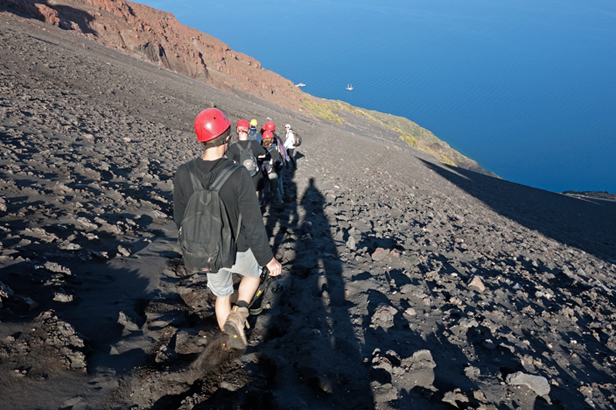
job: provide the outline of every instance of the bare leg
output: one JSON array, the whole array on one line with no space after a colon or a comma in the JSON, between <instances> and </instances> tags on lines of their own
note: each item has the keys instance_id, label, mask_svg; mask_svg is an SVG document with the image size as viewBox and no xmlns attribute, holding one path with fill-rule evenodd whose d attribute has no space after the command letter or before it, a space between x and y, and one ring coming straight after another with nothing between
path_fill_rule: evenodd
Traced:
<instances>
[{"instance_id":1,"label":"bare leg","mask_svg":"<svg viewBox=\"0 0 616 410\"><path fill-rule=\"evenodd\" d=\"M260 277L248 277L244 276L241 280L238 291L238 301L245 301L246 303L250 303L260 283ZM217 297L215 304L215 311L218 324L222 332L224 332L224 325L231 310L230 297Z\"/></svg>"},{"instance_id":2,"label":"bare leg","mask_svg":"<svg viewBox=\"0 0 616 410\"><path fill-rule=\"evenodd\" d=\"M238 293L238 301L245 301L246 303L250 303L260 283L260 277L251 277L243 276L239 286Z\"/></svg>"},{"instance_id":3,"label":"bare leg","mask_svg":"<svg viewBox=\"0 0 616 410\"><path fill-rule=\"evenodd\" d=\"M229 314L231 309L230 297L217 297L215 303L215 312L218 324L222 332L224 332L224 325Z\"/></svg>"}]
</instances>

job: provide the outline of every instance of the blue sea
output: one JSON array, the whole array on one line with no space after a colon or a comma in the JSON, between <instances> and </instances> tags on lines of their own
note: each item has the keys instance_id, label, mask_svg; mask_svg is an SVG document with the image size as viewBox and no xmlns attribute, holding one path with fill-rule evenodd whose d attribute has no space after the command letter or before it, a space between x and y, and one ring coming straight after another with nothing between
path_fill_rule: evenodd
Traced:
<instances>
[{"instance_id":1,"label":"blue sea","mask_svg":"<svg viewBox=\"0 0 616 410\"><path fill-rule=\"evenodd\" d=\"M233 49L256 58L263 66L296 83L305 83L304 91L318 97L345 101L353 105L405 117L427 129L459 151L506 180L552 191L585 190L616 192L616 0L356 0L352 1L320 0L307 1L287 0L255 1L141 0L137 2L175 14L179 22L221 39ZM353 91L345 90L352 83Z\"/></svg>"}]
</instances>

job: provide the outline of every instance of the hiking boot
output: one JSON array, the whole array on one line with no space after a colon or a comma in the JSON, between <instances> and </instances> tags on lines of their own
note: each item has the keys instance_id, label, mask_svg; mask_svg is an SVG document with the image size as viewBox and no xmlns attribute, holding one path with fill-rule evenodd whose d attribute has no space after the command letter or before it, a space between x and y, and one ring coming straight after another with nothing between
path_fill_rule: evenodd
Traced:
<instances>
[{"instance_id":1,"label":"hiking boot","mask_svg":"<svg viewBox=\"0 0 616 410\"><path fill-rule=\"evenodd\" d=\"M229 338L228 343L230 347L242 350L246 348L247 344L247 340L244 331L244 327L250 327L246 321L246 320L249 315L249 310L245 307L234 306L227 319L224 325L224 329Z\"/></svg>"}]
</instances>

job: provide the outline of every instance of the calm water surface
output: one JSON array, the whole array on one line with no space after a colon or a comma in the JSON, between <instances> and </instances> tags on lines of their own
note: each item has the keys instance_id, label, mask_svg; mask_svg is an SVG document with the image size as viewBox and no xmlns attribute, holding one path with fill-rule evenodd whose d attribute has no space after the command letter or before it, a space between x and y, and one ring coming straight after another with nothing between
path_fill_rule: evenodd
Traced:
<instances>
[{"instance_id":1,"label":"calm water surface","mask_svg":"<svg viewBox=\"0 0 616 410\"><path fill-rule=\"evenodd\" d=\"M258 59L266 69L274 71L296 83L306 83L305 91L315 96L345 101L353 105L406 117L427 129L465 155L507 180L552 191L583 190L616 191L616 2L612 0L542 0L449 0L317 1L275 0L258 2L177 0L140 0L142 4L173 13L181 23L217 37L234 49ZM354 91L344 89L350 83Z\"/></svg>"}]
</instances>

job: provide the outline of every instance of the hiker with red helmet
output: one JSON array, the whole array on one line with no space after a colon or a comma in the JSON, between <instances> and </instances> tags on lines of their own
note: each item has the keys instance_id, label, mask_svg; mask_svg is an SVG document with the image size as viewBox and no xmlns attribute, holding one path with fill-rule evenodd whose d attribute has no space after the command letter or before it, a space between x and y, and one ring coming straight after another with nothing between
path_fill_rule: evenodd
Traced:
<instances>
[{"instance_id":1,"label":"hiker with red helmet","mask_svg":"<svg viewBox=\"0 0 616 410\"><path fill-rule=\"evenodd\" d=\"M260 143L255 140L249 140L248 136L250 125L247 120L242 119L237 123L236 128L239 137L239 141L230 145L226 155L230 159L234 162L244 166L249 172L252 178L258 197L264 186L264 179L263 174L260 169L260 159L265 158L266 152Z\"/></svg>"},{"instance_id":2,"label":"hiker with red helmet","mask_svg":"<svg viewBox=\"0 0 616 410\"><path fill-rule=\"evenodd\" d=\"M273 121L268 121L261 129L261 135L266 131L271 131L274 136L278 151L280 152L283 162L285 166L290 159L285 148L284 144L279 137L275 134L276 129L275 125Z\"/></svg>"},{"instance_id":3,"label":"hiker with red helmet","mask_svg":"<svg viewBox=\"0 0 616 410\"><path fill-rule=\"evenodd\" d=\"M269 131L273 133L274 133L276 129L273 121L267 121L261 129L261 133L262 135L265 131Z\"/></svg>"},{"instance_id":4,"label":"hiker with red helmet","mask_svg":"<svg viewBox=\"0 0 616 410\"><path fill-rule=\"evenodd\" d=\"M215 108L208 108L200 113L195 120L196 139L204 145L204 154L180 166L174 176L174 219L179 232L178 237L186 266L193 273L202 272L207 274L207 286L216 297L215 314L219 328L229 336L229 346L243 350L247 344L244 329L249 312L249 305L260 283L260 266L265 266L273 277L281 274L281 265L274 257L271 249L257 198L254 193L254 185L247 169L234 163L225 156L230 138L231 122L223 112ZM231 249L229 258L217 250L205 255L194 250L202 245L197 237L203 238L204 242L220 241L224 245L221 250ZM221 232L204 232L198 228L204 226L221 226L220 221L209 210L214 208L218 210L218 215L228 219ZM232 272L242 276L239 286L236 306L231 306L230 297L234 292ZM221 269L210 268L210 261L221 259ZM214 198L209 204L194 198ZM200 212L200 207L208 206L208 212ZM218 208L212 206L218 204Z\"/></svg>"},{"instance_id":5,"label":"hiker with red helmet","mask_svg":"<svg viewBox=\"0 0 616 410\"><path fill-rule=\"evenodd\" d=\"M274 201L276 205L283 205L283 200L282 171L284 167L284 163L282 159L281 155L276 146L276 142L274 134L270 131L264 131L262 144L267 153L263 161L263 171L268 182L270 196Z\"/></svg>"}]
</instances>

